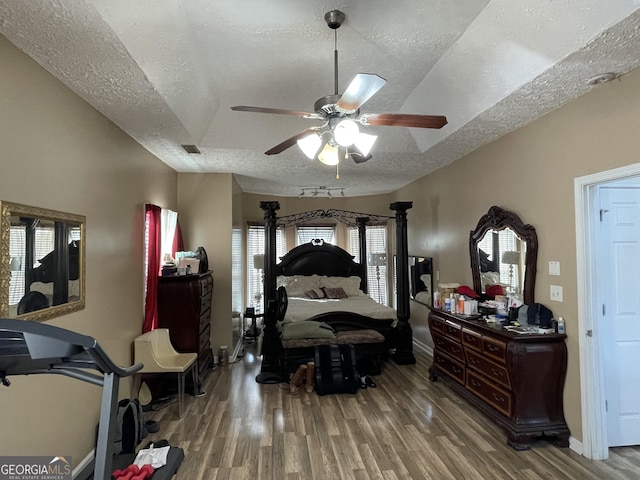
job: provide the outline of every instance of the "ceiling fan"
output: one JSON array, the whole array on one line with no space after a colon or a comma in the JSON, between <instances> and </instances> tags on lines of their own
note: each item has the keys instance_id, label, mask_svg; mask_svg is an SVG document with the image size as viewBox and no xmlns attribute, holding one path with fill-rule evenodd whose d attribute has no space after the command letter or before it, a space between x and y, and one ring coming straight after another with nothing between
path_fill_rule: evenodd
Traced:
<instances>
[{"instance_id":1,"label":"ceiling fan","mask_svg":"<svg viewBox=\"0 0 640 480\"><path fill-rule=\"evenodd\" d=\"M374 113L360 114L360 109L387 81L376 74L358 73L341 96L338 92L338 67L337 30L345 20L345 14L338 10L333 10L326 13L324 18L328 25L335 33L334 66L334 78L335 92L316 101L314 105L314 113L272 108L245 106L235 106L230 108L235 111L291 115L310 119L324 121L322 125L310 127L276 145L264 153L268 155L278 154L297 143L306 156L312 159L318 158L322 162L329 165L338 165L341 159L349 157L357 163L365 162L372 158L370 151L377 137L360 131L358 125L395 126L438 129L447 124L446 116L406 114Z\"/></svg>"}]
</instances>

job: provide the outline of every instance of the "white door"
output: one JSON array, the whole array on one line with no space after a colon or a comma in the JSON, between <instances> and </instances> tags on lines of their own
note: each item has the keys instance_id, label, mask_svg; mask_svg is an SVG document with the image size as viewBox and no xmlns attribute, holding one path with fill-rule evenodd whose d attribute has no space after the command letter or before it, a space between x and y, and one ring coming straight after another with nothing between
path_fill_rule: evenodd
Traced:
<instances>
[{"instance_id":1,"label":"white door","mask_svg":"<svg viewBox=\"0 0 640 480\"><path fill-rule=\"evenodd\" d=\"M640 445L640 188L619 186L625 183L600 187L600 225L597 266L598 304L602 307L598 313L597 329L602 360L606 403L607 430L608 446Z\"/></svg>"}]
</instances>

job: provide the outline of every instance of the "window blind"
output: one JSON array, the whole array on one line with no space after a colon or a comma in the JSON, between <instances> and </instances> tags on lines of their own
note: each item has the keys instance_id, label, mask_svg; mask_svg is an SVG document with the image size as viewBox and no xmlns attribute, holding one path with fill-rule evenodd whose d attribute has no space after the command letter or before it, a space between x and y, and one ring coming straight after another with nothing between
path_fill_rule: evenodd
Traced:
<instances>
[{"instance_id":1,"label":"window blind","mask_svg":"<svg viewBox=\"0 0 640 480\"><path fill-rule=\"evenodd\" d=\"M389 263L386 250L387 241L387 229L385 225L379 226L366 226L367 268L368 295L379 303L385 305L389 305L389 297L387 276ZM357 228L351 227L349 230L349 245L348 250L350 254L354 255L355 260L359 262L359 232Z\"/></svg>"}]
</instances>

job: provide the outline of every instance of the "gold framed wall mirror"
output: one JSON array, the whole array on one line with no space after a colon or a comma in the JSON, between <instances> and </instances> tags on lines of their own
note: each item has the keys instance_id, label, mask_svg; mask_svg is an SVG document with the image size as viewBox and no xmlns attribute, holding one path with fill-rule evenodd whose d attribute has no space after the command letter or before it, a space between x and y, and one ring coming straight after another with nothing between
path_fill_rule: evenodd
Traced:
<instances>
[{"instance_id":1,"label":"gold framed wall mirror","mask_svg":"<svg viewBox=\"0 0 640 480\"><path fill-rule=\"evenodd\" d=\"M42 321L83 309L85 305L85 235L86 221L84 216L36 207L0 201L0 317Z\"/></svg>"}]
</instances>

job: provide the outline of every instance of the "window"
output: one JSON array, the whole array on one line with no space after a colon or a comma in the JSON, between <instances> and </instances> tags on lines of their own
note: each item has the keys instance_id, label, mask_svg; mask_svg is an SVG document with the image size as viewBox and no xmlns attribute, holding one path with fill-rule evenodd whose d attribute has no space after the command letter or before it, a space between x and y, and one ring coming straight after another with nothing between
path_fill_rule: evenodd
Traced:
<instances>
[{"instance_id":1,"label":"window","mask_svg":"<svg viewBox=\"0 0 640 480\"><path fill-rule=\"evenodd\" d=\"M519 246L520 242L518 238L511 229L507 228L499 231L491 231L487 232L479 243L477 247L488 255L487 259L494 266L493 270L499 272L499 280L502 285L510 285L511 289L516 289L518 285L520 262ZM500 255L502 251L502 258L495 258ZM515 258L510 254L516 254Z\"/></svg>"},{"instance_id":2,"label":"window","mask_svg":"<svg viewBox=\"0 0 640 480\"><path fill-rule=\"evenodd\" d=\"M16 305L25 294L25 274L26 268L35 269L41 265L40 260L54 250L55 244L55 228L53 223L50 224L41 222L34 230L34 265L25 266L25 262L26 254L25 249L26 243L27 227L23 225L10 227L10 243L9 248L11 263L11 272L12 278L17 280L10 283L11 287L9 293L9 305ZM70 227L69 232L68 242L76 241L80 240L80 227Z\"/></svg>"},{"instance_id":3,"label":"window","mask_svg":"<svg viewBox=\"0 0 640 480\"><path fill-rule=\"evenodd\" d=\"M366 226L367 268L368 295L379 303L389 306L387 274L388 273L387 244L387 227L384 225ZM356 260L359 259L359 232L357 228L349 228L349 244L348 251L354 256Z\"/></svg>"},{"instance_id":4,"label":"window","mask_svg":"<svg viewBox=\"0 0 640 480\"><path fill-rule=\"evenodd\" d=\"M263 294L264 288L263 284L265 232L264 225L249 225L247 232L247 305L253 306L259 311L263 311ZM284 231L281 229L276 229L276 262L279 263L280 257L284 255L286 251Z\"/></svg>"},{"instance_id":5,"label":"window","mask_svg":"<svg viewBox=\"0 0 640 480\"><path fill-rule=\"evenodd\" d=\"M315 239L322 239L325 243L335 244L335 226L331 225L320 225L316 226L306 225L297 227L297 241L296 245L302 245L310 242Z\"/></svg>"}]
</instances>

